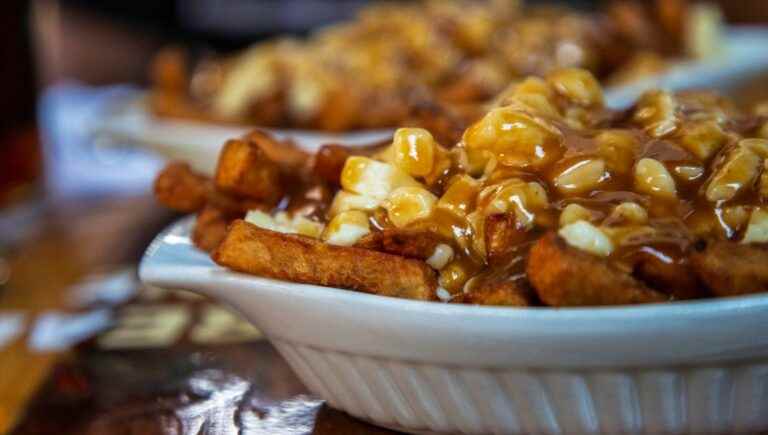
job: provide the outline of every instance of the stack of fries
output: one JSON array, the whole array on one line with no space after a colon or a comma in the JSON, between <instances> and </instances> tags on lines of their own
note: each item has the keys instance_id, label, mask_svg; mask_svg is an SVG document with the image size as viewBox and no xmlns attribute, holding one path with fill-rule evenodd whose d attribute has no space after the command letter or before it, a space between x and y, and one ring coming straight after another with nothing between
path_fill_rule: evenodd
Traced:
<instances>
[{"instance_id":1,"label":"stack of fries","mask_svg":"<svg viewBox=\"0 0 768 435\"><path fill-rule=\"evenodd\" d=\"M602 89L592 74L583 69L560 69L542 78L529 78L505 91L485 116L466 130L458 144L441 144L424 128L400 128L391 142L357 150L329 144L312 156L257 131L224 145L213 180L194 174L185 164L173 163L157 178L156 193L161 203L182 212L199 212L193 238L198 247L210 251L215 262L233 270L277 279L345 288L387 296L488 305L529 306L587 306L644 303L768 291L768 111L764 107L742 112L728 100L708 92L647 91L633 107L619 112L604 107Z\"/></svg>"},{"instance_id":2,"label":"stack of fries","mask_svg":"<svg viewBox=\"0 0 768 435\"><path fill-rule=\"evenodd\" d=\"M284 39L261 43L234 57L204 59L189 73L184 53L173 49L162 52L155 61L151 105L157 115L267 126L294 127L336 131L427 124L435 137L450 139L483 114L479 106L502 90L509 82L530 75L542 75L558 67L585 67L608 82L627 81L664 69L671 58L708 54L716 45L717 14L703 14L683 0L647 2L615 1L602 12L588 14L566 9L522 7L515 1L441 0L407 4L399 3L375 5L363 10L355 20L325 28L306 40Z\"/></svg>"}]
</instances>

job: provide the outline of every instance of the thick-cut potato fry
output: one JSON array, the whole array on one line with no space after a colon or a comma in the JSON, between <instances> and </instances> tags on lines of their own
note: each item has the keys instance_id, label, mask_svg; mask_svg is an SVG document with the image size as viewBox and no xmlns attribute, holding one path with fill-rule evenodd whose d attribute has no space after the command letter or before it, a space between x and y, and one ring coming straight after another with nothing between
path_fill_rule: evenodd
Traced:
<instances>
[{"instance_id":1,"label":"thick-cut potato fry","mask_svg":"<svg viewBox=\"0 0 768 435\"><path fill-rule=\"evenodd\" d=\"M329 144L321 147L314 157L312 165L312 170L315 176L319 178L335 185L340 185L340 178L342 170L347 159L351 154L348 148L341 145Z\"/></svg>"},{"instance_id":2,"label":"thick-cut potato fry","mask_svg":"<svg viewBox=\"0 0 768 435\"><path fill-rule=\"evenodd\" d=\"M256 129L248 133L244 138L258 146L270 160L276 163L284 172L288 172L294 174L298 171L304 171L310 158L310 154L295 145L292 141L278 140L268 133L262 130Z\"/></svg>"},{"instance_id":3,"label":"thick-cut potato fry","mask_svg":"<svg viewBox=\"0 0 768 435\"><path fill-rule=\"evenodd\" d=\"M268 158L265 152L257 145L249 141L236 139L227 141L221 152L215 174L214 180L216 187L224 192L242 196L257 200L272 201L279 197L281 193L279 166L275 162Z\"/></svg>"},{"instance_id":4,"label":"thick-cut potato fry","mask_svg":"<svg viewBox=\"0 0 768 435\"><path fill-rule=\"evenodd\" d=\"M507 281L492 281L494 282L483 283L476 286L462 297L461 302L469 304L484 305L507 306L512 306L523 307L532 305L532 296L528 290L513 282Z\"/></svg>"},{"instance_id":5,"label":"thick-cut potato fry","mask_svg":"<svg viewBox=\"0 0 768 435\"><path fill-rule=\"evenodd\" d=\"M518 251L521 243L528 237L526 230L522 226L518 225L515 215L512 213L491 215L486 218L484 226L484 232L487 261L489 265L493 266L500 265L507 260L512 253Z\"/></svg>"},{"instance_id":6,"label":"thick-cut potato fry","mask_svg":"<svg viewBox=\"0 0 768 435\"><path fill-rule=\"evenodd\" d=\"M672 260L662 260L659 256L648 253L644 251L640 251L634 266L634 275L653 289L672 295L674 299L689 299L706 296L706 288L700 283L687 261L686 257Z\"/></svg>"},{"instance_id":7,"label":"thick-cut potato fry","mask_svg":"<svg viewBox=\"0 0 768 435\"><path fill-rule=\"evenodd\" d=\"M742 244L729 241L713 241L708 243L701 249L693 253L690 258L692 266L698 276L710 289L717 296L730 296L762 292L768 292L768 245Z\"/></svg>"},{"instance_id":8,"label":"thick-cut potato fry","mask_svg":"<svg viewBox=\"0 0 768 435\"><path fill-rule=\"evenodd\" d=\"M211 257L220 265L242 272L273 278L305 283L346 288L380 295L432 301L436 297L437 282L434 271L421 261L354 247L345 247L326 244L318 240L302 236L275 232L263 229L241 220L237 220L232 223L224 240Z\"/></svg>"},{"instance_id":9,"label":"thick-cut potato fry","mask_svg":"<svg viewBox=\"0 0 768 435\"><path fill-rule=\"evenodd\" d=\"M373 232L360 239L356 246L361 248L373 250L410 258L425 260L433 255L437 246L442 243L446 243L446 240L433 232L425 230L416 230L391 228L380 231Z\"/></svg>"},{"instance_id":10,"label":"thick-cut potato fry","mask_svg":"<svg viewBox=\"0 0 768 435\"><path fill-rule=\"evenodd\" d=\"M211 183L205 176L195 173L187 163L179 162L172 162L165 167L156 178L154 185L155 196L160 203L167 207L177 211L186 213L198 211L203 208L212 189Z\"/></svg>"},{"instance_id":11,"label":"thick-cut potato fry","mask_svg":"<svg viewBox=\"0 0 768 435\"><path fill-rule=\"evenodd\" d=\"M534 244L530 252L527 267L528 278L543 303L552 306L584 306L615 305L660 302L670 300L667 296L649 288L626 273L613 266L606 260L568 246L564 240L557 236L553 231L545 235Z\"/></svg>"},{"instance_id":12,"label":"thick-cut potato fry","mask_svg":"<svg viewBox=\"0 0 768 435\"><path fill-rule=\"evenodd\" d=\"M213 251L221 242L225 236L230 222L237 217L211 205L207 205L198 213L191 237L195 245L202 250L209 252Z\"/></svg>"},{"instance_id":13,"label":"thick-cut potato fry","mask_svg":"<svg viewBox=\"0 0 768 435\"><path fill-rule=\"evenodd\" d=\"M347 158L353 155L371 156L383 151L391 144L391 140L383 140L363 146L357 146L353 148L337 144L329 144L323 145L313 157L311 161L311 169L314 176L333 185L339 186L341 173Z\"/></svg>"},{"instance_id":14,"label":"thick-cut potato fry","mask_svg":"<svg viewBox=\"0 0 768 435\"><path fill-rule=\"evenodd\" d=\"M256 209L266 211L270 209L272 205L258 200L231 195L215 189L210 179L193 171L187 163L179 162L174 162L167 165L158 176L154 185L155 197L166 207L185 213L196 212L208 207L219 210L233 219L241 216L248 211Z\"/></svg>"}]
</instances>

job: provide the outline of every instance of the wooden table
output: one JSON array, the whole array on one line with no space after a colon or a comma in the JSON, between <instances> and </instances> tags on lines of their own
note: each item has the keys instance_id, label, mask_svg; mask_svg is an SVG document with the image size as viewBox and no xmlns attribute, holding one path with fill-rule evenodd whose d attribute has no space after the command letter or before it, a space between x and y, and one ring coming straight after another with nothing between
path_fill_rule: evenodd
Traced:
<instances>
[{"instance_id":1,"label":"wooden table","mask_svg":"<svg viewBox=\"0 0 768 435\"><path fill-rule=\"evenodd\" d=\"M173 219L148 197L58 205L34 219L31 233L4 257L11 270L10 280L0 289L0 312L11 310L24 313L27 320L26 332L0 351L0 433L27 434L266 434L291 433L340 434L389 434L394 433L365 424L330 408L309 393L270 344L248 325L227 313L213 301L183 293L146 289L136 284L138 291L128 302L114 308L116 326L72 349L42 351L29 349L36 322L48 312L81 314L105 308L103 303L85 307L73 305L71 286L95 271L131 271L151 237Z\"/></svg>"}]
</instances>

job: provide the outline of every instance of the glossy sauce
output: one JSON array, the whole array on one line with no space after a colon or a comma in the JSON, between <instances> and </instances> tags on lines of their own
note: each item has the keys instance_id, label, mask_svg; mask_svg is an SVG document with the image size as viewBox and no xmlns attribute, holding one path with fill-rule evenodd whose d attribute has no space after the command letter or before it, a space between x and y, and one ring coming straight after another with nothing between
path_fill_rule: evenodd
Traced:
<instances>
[{"instance_id":1,"label":"glossy sauce","mask_svg":"<svg viewBox=\"0 0 768 435\"><path fill-rule=\"evenodd\" d=\"M521 165L507 155L503 155L511 165L499 161L493 171L485 176L483 187L515 178L538 183L545 189L549 203L548 207L532 212L535 224L502 263L490 266L475 239L484 237L482 227L476 228L465 219L458 219L438 209L428 220L414 224L418 228L429 228L454 240L455 260L441 274L441 284L454 294L489 281L513 281L526 286L525 265L529 248L546 230L558 230L558 217L566 206L575 202L592 211L595 223L620 232L627 228L628 235L607 258L621 267L631 271L634 263L643 256L651 256L662 263L684 265L691 246L698 237L738 239L745 229L731 225L725 215L728 208L738 205L753 206L760 203L756 193L750 191L725 204L708 202L702 193L713 172L718 166L718 158L759 124L746 117L724 121L722 127L728 135L728 140L716 155L702 161L680 143L681 128L693 118L703 117L702 111L710 110L709 116L725 116L716 110L694 99L694 103L682 104L678 107L678 130L661 138L651 136L624 113L615 112L607 115L603 111L599 122L610 129L575 129L562 122L549 120L562 134L559 147L547 146L536 149L538 164ZM630 163L629 170L609 170L595 178L595 185L583 191L568 191L568 187L557 187L557 177L568 169L592 160L620 158L619 152L624 152ZM644 157L661 163L673 177L676 194L673 198L648 194L637 191L634 170L635 164ZM625 202L634 202L647 210L648 220L638 232L610 215L614 207ZM601 146L596 137L607 130L627 138L636 145L627 150L601 154ZM432 189L439 196L444 190L450 176L463 172L454 165ZM478 202L475 209L481 209L488 204ZM467 146L459 143L458 150Z\"/></svg>"}]
</instances>

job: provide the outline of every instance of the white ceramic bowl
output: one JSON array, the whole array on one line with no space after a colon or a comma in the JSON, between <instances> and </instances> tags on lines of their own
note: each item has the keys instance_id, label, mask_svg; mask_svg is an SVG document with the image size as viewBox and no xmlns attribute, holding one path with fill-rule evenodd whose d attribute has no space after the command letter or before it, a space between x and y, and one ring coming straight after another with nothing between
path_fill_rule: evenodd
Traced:
<instances>
[{"instance_id":1,"label":"white ceramic bowl","mask_svg":"<svg viewBox=\"0 0 768 435\"><path fill-rule=\"evenodd\" d=\"M141 279L149 284L198 291L225 302L238 310L264 332L311 391L335 407L376 424L418 433L632 434L691 433L751 433L768 428L768 295L620 308L569 309L477 307L395 299L318 286L294 284L230 272L219 267L191 245L188 236L191 219L185 219L159 235L147 251L140 268Z\"/></svg>"}]
</instances>

